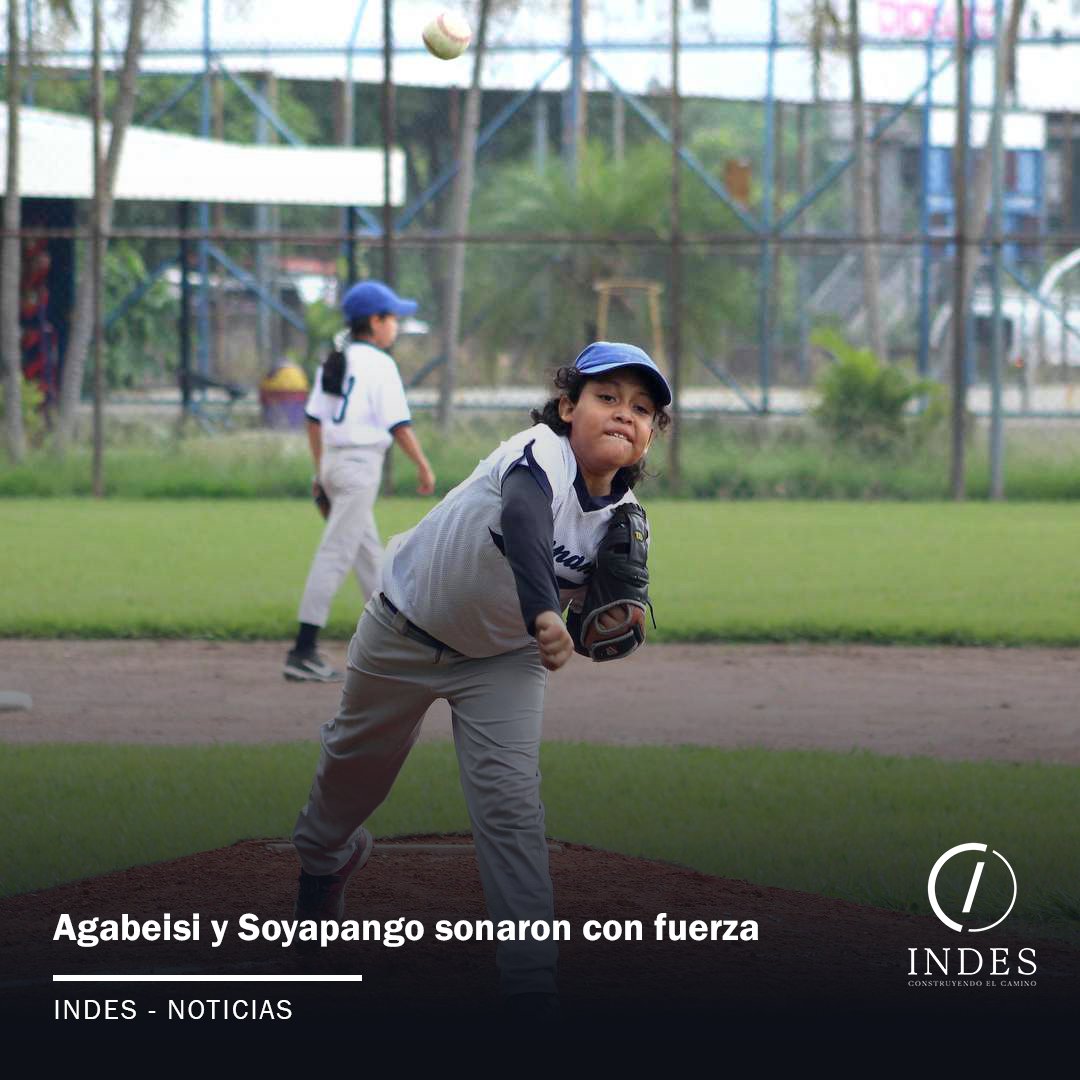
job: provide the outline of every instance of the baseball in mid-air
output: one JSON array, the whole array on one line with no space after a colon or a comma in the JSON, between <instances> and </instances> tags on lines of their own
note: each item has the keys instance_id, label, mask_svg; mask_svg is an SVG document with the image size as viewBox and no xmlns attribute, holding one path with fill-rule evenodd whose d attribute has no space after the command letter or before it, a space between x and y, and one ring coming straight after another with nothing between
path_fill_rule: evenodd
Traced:
<instances>
[{"instance_id":1,"label":"baseball in mid-air","mask_svg":"<svg viewBox=\"0 0 1080 1080\"><path fill-rule=\"evenodd\" d=\"M460 14L450 11L443 11L431 20L425 27L422 35L425 46L432 55L443 60L451 60L461 55L469 45L471 38L471 30L467 22Z\"/></svg>"}]
</instances>

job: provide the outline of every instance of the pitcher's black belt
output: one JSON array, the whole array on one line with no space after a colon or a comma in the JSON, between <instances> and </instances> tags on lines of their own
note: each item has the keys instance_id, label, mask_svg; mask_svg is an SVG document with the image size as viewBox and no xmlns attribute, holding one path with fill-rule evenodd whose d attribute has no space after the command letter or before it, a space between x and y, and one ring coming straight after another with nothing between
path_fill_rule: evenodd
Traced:
<instances>
[{"instance_id":1,"label":"pitcher's black belt","mask_svg":"<svg viewBox=\"0 0 1080 1080\"><path fill-rule=\"evenodd\" d=\"M448 649L449 647L403 616L395 606L384 593L380 593L380 598L385 607L392 615L399 616L405 621L400 631L407 636L430 647L438 649Z\"/></svg>"}]
</instances>

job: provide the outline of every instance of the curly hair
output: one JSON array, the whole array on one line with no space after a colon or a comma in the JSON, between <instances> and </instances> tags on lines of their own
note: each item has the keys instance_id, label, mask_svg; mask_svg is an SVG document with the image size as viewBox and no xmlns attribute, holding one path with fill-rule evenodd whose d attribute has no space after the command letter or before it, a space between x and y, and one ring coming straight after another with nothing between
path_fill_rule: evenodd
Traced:
<instances>
[{"instance_id":1,"label":"curly hair","mask_svg":"<svg viewBox=\"0 0 1080 1080\"><path fill-rule=\"evenodd\" d=\"M576 405L584 387L593 376L581 372L574 367L564 366L556 371L553 382L555 387L560 393L546 402L542 408L531 410L531 418L534 424L545 424L558 435L568 435L572 425L560 417L559 405L563 395ZM632 488L650 473L646 473L643 459L633 465L620 468L614 478L614 485ZM671 417L665 408L658 407L654 419L655 430L663 432L670 426Z\"/></svg>"}]
</instances>

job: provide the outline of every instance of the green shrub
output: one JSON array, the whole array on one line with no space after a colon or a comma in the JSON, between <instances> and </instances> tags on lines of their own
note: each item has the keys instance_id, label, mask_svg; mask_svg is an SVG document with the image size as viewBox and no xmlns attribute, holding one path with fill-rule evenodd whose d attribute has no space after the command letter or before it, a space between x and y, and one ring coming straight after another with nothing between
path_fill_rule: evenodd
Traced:
<instances>
[{"instance_id":1,"label":"green shrub","mask_svg":"<svg viewBox=\"0 0 1080 1080\"><path fill-rule=\"evenodd\" d=\"M33 447L40 446L45 438L46 424L43 410L44 394L37 383L24 378L22 382L21 399L21 409L24 429L28 444ZM6 416L5 401L5 386L0 382L0 417Z\"/></svg>"},{"instance_id":2,"label":"green shrub","mask_svg":"<svg viewBox=\"0 0 1080 1080\"><path fill-rule=\"evenodd\" d=\"M105 381L109 389L130 388L167 379L175 373L176 364L172 334L167 330L176 324L179 314L179 303L171 294L165 281L159 279L105 331ZM105 311L114 311L144 284L150 273L140 253L131 242L115 241L110 245L105 257ZM84 393L92 394L93 365L88 362L84 377Z\"/></svg>"},{"instance_id":3,"label":"green shrub","mask_svg":"<svg viewBox=\"0 0 1080 1080\"><path fill-rule=\"evenodd\" d=\"M836 329L817 330L811 340L836 358L817 380L821 398L813 413L816 420L835 441L869 453L882 454L892 453L903 447L922 443L940 423L944 415L938 384L916 378L905 365L882 363L870 349L853 347ZM919 397L927 398L927 407L920 415L908 415L908 406Z\"/></svg>"},{"instance_id":4,"label":"green shrub","mask_svg":"<svg viewBox=\"0 0 1080 1080\"><path fill-rule=\"evenodd\" d=\"M909 440L897 454L869 454L856 444L831 441L820 427L801 418L687 417L680 424L681 460L679 496L702 499L839 499L936 500L949 498L949 459L940 436L920 443L942 401L934 397L925 414L907 416ZM105 478L107 495L128 498L310 498L311 460L305 433L234 430L210 436L192 430L178 438L173 412L167 425L117 406L109 411L106 433ZM1080 448L1051 426L1009 427L1006 447L1009 498L1015 500L1080 500ZM449 436L443 436L429 411L417 411L414 425L437 474L440 496L464 479L491 449L527 423L522 413L462 413ZM88 495L92 488L92 455L88 437L60 458L44 447L31 451L21 464L0 462L0 498ZM669 457L672 439L658 437L649 453L649 478L638 490L645 503L673 495ZM973 440L966 470L972 499L988 497L990 469L987 440L979 436ZM400 451L394 451L393 480L382 494L413 495L416 487L416 470Z\"/></svg>"}]
</instances>

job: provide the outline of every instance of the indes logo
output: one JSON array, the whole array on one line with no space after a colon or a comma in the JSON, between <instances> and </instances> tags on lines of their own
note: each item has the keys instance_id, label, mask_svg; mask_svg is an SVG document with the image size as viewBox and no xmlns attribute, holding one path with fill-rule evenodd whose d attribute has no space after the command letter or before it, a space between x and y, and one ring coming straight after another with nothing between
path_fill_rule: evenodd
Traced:
<instances>
[{"instance_id":1,"label":"indes logo","mask_svg":"<svg viewBox=\"0 0 1080 1080\"><path fill-rule=\"evenodd\" d=\"M964 843L951 848L942 854L933 865L928 878L928 900L937 919L956 933L980 933L997 927L1011 913L1017 898L1017 881L1012 867L1002 854L982 843ZM1035 948L999 945L979 947L964 944L959 946L909 946L908 987L921 989L968 988L1012 988L1037 986Z\"/></svg>"},{"instance_id":2,"label":"indes logo","mask_svg":"<svg viewBox=\"0 0 1080 1080\"><path fill-rule=\"evenodd\" d=\"M989 852L999 863L987 858L988 844L966 843L948 849L935 863L928 878L928 900L935 914L944 925L957 932L979 933L991 929L1001 923L1011 912L1017 898L1017 884L1014 871L1005 857L995 850ZM980 887L985 900L979 903ZM990 872L984 875L989 863Z\"/></svg>"}]
</instances>

